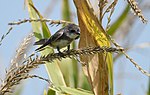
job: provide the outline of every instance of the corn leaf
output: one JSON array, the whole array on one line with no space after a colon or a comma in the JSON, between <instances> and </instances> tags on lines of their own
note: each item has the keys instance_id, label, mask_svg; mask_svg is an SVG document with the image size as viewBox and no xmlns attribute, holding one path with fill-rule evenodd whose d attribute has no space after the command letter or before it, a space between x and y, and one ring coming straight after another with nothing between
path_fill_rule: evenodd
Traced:
<instances>
[{"instance_id":1,"label":"corn leaf","mask_svg":"<svg viewBox=\"0 0 150 95\"><path fill-rule=\"evenodd\" d=\"M64 86L66 86L62 73L58 64L58 61L55 61L51 63L47 62L46 61L46 65L45 65L49 76L52 82L56 85L61 86L59 85ZM45 35L44 37L49 37L50 35L49 29L48 28L45 22L41 23L42 22L32 22L32 27L34 32L35 30L35 34L38 34L40 35L40 39L41 37L40 30L41 26L43 30L42 32L44 36ZM26 0L26 4L28 5L28 9L29 13L31 19L38 19L38 15L40 18L43 18L41 14L40 16L40 14L35 8L32 2L32 0ZM54 50L50 49L48 50L47 49L40 54L45 55L46 55L47 52L45 51L48 51L48 53L51 53L49 52ZM35 37L39 37L36 35L35 35Z\"/></svg>"},{"instance_id":2,"label":"corn leaf","mask_svg":"<svg viewBox=\"0 0 150 95\"><path fill-rule=\"evenodd\" d=\"M45 89L43 95L56 95L56 92L54 90L50 89L49 88L47 92Z\"/></svg>"},{"instance_id":3,"label":"corn leaf","mask_svg":"<svg viewBox=\"0 0 150 95\"><path fill-rule=\"evenodd\" d=\"M60 87L61 89L62 90L68 94L73 95L93 95L91 92L83 90L80 90L68 87L61 87L63 86Z\"/></svg>"},{"instance_id":4,"label":"corn leaf","mask_svg":"<svg viewBox=\"0 0 150 95\"><path fill-rule=\"evenodd\" d=\"M46 95L56 95L55 91L50 89L49 89Z\"/></svg>"},{"instance_id":5,"label":"corn leaf","mask_svg":"<svg viewBox=\"0 0 150 95\"><path fill-rule=\"evenodd\" d=\"M62 10L62 14L63 18L62 16L63 20L67 21L71 21L71 17L70 13L72 13L70 11L69 0L62 0L63 2Z\"/></svg>"},{"instance_id":6,"label":"corn leaf","mask_svg":"<svg viewBox=\"0 0 150 95\"><path fill-rule=\"evenodd\" d=\"M90 85L88 82L88 81L85 75L82 74L82 81L81 85L82 87L80 88L87 90L91 91L89 90L91 90Z\"/></svg>"},{"instance_id":7,"label":"corn leaf","mask_svg":"<svg viewBox=\"0 0 150 95\"><path fill-rule=\"evenodd\" d=\"M108 31L108 34L113 35L120 26L127 16L128 13L130 9L129 4L124 10L123 12L117 20L113 23Z\"/></svg>"},{"instance_id":8,"label":"corn leaf","mask_svg":"<svg viewBox=\"0 0 150 95\"><path fill-rule=\"evenodd\" d=\"M31 22L34 34L35 35L37 39L41 39L42 37L43 36L39 33L41 33L40 29L39 25L40 27L40 23L38 22ZM26 2L29 13L30 18L33 19L37 19L39 17L36 15L36 11L35 13L34 9L31 8L29 4L32 4L32 1L30 0L25 0L25 2Z\"/></svg>"},{"instance_id":9,"label":"corn leaf","mask_svg":"<svg viewBox=\"0 0 150 95\"><path fill-rule=\"evenodd\" d=\"M148 88L147 95L150 95L150 77L148 83Z\"/></svg>"},{"instance_id":10,"label":"corn leaf","mask_svg":"<svg viewBox=\"0 0 150 95\"><path fill-rule=\"evenodd\" d=\"M108 95L109 93L109 88L110 90L110 94L113 95L113 69L112 58L112 54L108 53L109 54L101 54L86 56L80 56L81 61L86 63L86 66L83 67L83 70L86 76L87 76L93 91L95 95ZM76 6L78 15L79 25L81 30L81 34L79 46L80 48L92 46L110 46L110 43L105 35L106 33L101 25L98 20L96 16L94 15L93 10L90 4L91 3L87 1L89 0L74 0L74 2Z\"/></svg>"},{"instance_id":11,"label":"corn leaf","mask_svg":"<svg viewBox=\"0 0 150 95\"><path fill-rule=\"evenodd\" d=\"M46 23L44 22L40 22L42 25L42 29L43 37L45 38L49 38L51 34L50 33L49 29ZM34 6L35 5L31 4L30 5L34 10L41 20L42 18L43 20L43 17L40 13Z\"/></svg>"},{"instance_id":12,"label":"corn leaf","mask_svg":"<svg viewBox=\"0 0 150 95\"><path fill-rule=\"evenodd\" d=\"M61 70L63 73L65 79L66 85L67 83L67 86L73 87L77 87L78 79L78 65L76 60L74 59L67 59L69 58L65 59L62 61L61 60L61 64L59 64L61 68ZM71 15L69 3L69 0L62 0L62 19L66 21L71 21ZM71 45L71 48L75 48L76 47L76 43L74 41Z\"/></svg>"},{"instance_id":13,"label":"corn leaf","mask_svg":"<svg viewBox=\"0 0 150 95\"><path fill-rule=\"evenodd\" d=\"M61 90L60 93L68 94L67 95L69 94L70 95L95 95L91 93L93 92L91 92L86 90L81 89L77 89L69 87L60 86L56 88L62 89ZM49 88L56 91L57 91L57 90L53 88ZM62 91L63 92L61 92L61 91Z\"/></svg>"}]
</instances>

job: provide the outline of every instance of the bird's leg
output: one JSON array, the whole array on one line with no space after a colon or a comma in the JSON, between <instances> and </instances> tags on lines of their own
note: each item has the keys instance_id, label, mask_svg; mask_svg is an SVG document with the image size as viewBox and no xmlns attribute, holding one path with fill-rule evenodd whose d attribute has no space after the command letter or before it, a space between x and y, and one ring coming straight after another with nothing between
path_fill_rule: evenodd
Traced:
<instances>
[{"instance_id":1,"label":"bird's leg","mask_svg":"<svg viewBox=\"0 0 150 95\"><path fill-rule=\"evenodd\" d=\"M60 49L61 48L57 47L57 51L60 53L61 53Z\"/></svg>"},{"instance_id":2,"label":"bird's leg","mask_svg":"<svg viewBox=\"0 0 150 95\"><path fill-rule=\"evenodd\" d=\"M61 52L59 47L57 47L57 50L60 56L63 56L63 53Z\"/></svg>"},{"instance_id":3,"label":"bird's leg","mask_svg":"<svg viewBox=\"0 0 150 95\"><path fill-rule=\"evenodd\" d=\"M70 45L68 45L67 48L67 52L71 51L70 50Z\"/></svg>"}]
</instances>

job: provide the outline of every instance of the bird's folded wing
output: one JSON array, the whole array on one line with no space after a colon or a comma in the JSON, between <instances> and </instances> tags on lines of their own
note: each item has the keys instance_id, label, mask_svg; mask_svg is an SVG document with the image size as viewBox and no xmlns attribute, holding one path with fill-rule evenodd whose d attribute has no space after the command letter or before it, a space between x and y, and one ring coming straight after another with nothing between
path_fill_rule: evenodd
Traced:
<instances>
[{"instance_id":1,"label":"bird's folded wing","mask_svg":"<svg viewBox=\"0 0 150 95\"><path fill-rule=\"evenodd\" d=\"M47 42L49 40L47 39L40 39L40 40L34 43L34 45L41 45Z\"/></svg>"}]
</instances>

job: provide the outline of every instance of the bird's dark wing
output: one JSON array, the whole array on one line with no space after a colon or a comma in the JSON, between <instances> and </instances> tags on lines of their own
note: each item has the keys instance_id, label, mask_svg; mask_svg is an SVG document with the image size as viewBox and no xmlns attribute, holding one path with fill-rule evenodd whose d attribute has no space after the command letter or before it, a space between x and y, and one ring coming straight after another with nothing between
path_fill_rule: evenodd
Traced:
<instances>
[{"instance_id":1,"label":"bird's dark wing","mask_svg":"<svg viewBox=\"0 0 150 95\"><path fill-rule=\"evenodd\" d=\"M55 34L50 37L51 41L54 42L62 36L64 32L64 31L63 27L62 29L58 30Z\"/></svg>"},{"instance_id":2,"label":"bird's dark wing","mask_svg":"<svg viewBox=\"0 0 150 95\"><path fill-rule=\"evenodd\" d=\"M49 40L47 39L40 39L40 40L35 42L34 45L41 45L47 42Z\"/></svg>"},{"instance_id":3,"label":"bird's dark wing","mask_svg":"<svg viewBox=\"0 0 150 95\"><path fill-rule=\"evenodd\" d=\"M63 30L61 29L59 30L53 35L40 47L35 50L36 51L37 51L52 43L53 42L54 42L58 39L63 35Z\"/></svg>"},{"instance_id":4,"label":"bird's dark wing","mask_svg":"<svg viewBox=\"0 0 150 95\"><path fill-rule=\"evenodd\" d=\"M51 40L50 42L50 39L48 40L40 47L35 50L36 51L37 51L43 48L49 44L50 44Z\"/></svg>"}]
</instances>

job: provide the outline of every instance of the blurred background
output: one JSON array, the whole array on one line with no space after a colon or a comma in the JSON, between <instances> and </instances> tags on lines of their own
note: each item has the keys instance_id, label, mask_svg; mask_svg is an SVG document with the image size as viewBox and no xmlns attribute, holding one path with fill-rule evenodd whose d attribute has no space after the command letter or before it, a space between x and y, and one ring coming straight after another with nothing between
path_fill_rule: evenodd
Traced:
<instances>
[{"instance_id":1,"label":"blurred background","mask_svg":"<svg viewBox=\"0 0 150 95\"><path fill-rule=\"evenodd\" d=\"M131 58L132 58L141 66L147 71L149 71L150 67L150 23L144 24L139 19L139 18L133 15L132 11L129 10L129 12L125 19L119 27L113 34L113 38L122 46L127 49L127 51ZM142 74L139 70L135 68L133 64L127 60L124 56L120 55L114 55L114 88L115 95L121 93L122 95L150 95L150 93L148 94L148 91L150 91L150 87L149 79L146 75ZM25 23L21 25L14 26L13 29L3 41L1 46L0 47L0 79L4 79L6 73L5 73L10 64L11 61L14 57L17 49L25 37L30 33L32 28L30 23ZM1 0L0 3L0 37L5 34L8 30L10 26L8 26L9 21L10 22L17 21L21 19L29 18L28 11L25 5L23 0ZM33 0L33 2L35 6L45 18L47 18L55 20L60 20L64 17L62 17L63 2L66 0L44 0L46 1L40 0ZM44 81L43 81L36 79L29 79L27 80L22 81L22 84L17 87L17 92L15 93L22 93L18 95L40 95L43 93L44 89L48 89L48 84ZM127 3L127 1L123 0L118 0L118 2L114 12L111 18L111 24L113 24L123 12L126 7ZM141 8L144 15L147 20L150 21L150 1L148 0L137 0L140 8ZM76 10L74 5L73 0L69 0L69 5L70 9L71 19L73 22L78 23L77 19ZM36 74L45 78L49 78L48 77L47 73L43 64L37 69L32 71L31 73ZM98 1L96 0L91 0L91 2L94 7L96 14L98 14ZM36 47L32 45L34 41L34 38L27 51L27 55L31 53L35 50ZM50 30L51 30L52 34L60 28L61 26L56 27L56 26L53 27L49 26ZM103 21L103 24L104 28L106 27L107 15ZM111 3L111 0L107 0L110 1Z\"/></svg>"}]
</instances>

